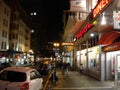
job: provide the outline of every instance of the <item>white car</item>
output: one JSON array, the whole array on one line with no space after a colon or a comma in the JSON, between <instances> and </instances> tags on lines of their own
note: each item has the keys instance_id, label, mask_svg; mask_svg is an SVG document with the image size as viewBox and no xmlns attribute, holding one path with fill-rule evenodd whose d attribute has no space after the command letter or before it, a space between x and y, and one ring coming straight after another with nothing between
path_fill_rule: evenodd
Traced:
<instances>
[{"instance_id":1,"label":"white car","mask_svg":"<svg viewBox=\"0 0 120 90\"><path fill-rule=\"evenodd\" d=\"M41 90L43 86L43 79L39 73L36 69L34 69L27 67L10 67L3 69L1 73L0 74L0 90Z\"/></svg>"}]
</instances>

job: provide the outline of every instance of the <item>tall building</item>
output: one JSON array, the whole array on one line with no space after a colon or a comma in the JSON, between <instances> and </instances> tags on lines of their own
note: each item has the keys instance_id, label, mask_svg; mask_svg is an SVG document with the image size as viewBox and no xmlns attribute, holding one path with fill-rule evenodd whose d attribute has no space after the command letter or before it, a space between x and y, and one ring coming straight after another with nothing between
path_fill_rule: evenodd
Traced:
<instances>
[{"instance_id":1,"label":"tall building","mask_svg":"<svg viewBox=\"0 0 120 90\"><path fill-rule=\"evenodd\" d=\"M22 8L17 0L2 0L0 4L1 4L0 7L0 19L1 17L0 24L0 51L7 51L4 53L8 55L7 59L8 58L12 58L15 59L20 62L20 59L23 58L24 54L25 53L29 53L30 48L31 36L30 20L26 13L25 12ZM6 57L2 52L1 59L4 55L5 59Z\"/></svg>"},{"instance_id":2,"label":"tall building","mask_svg":"<svg viewBox=\"0 0 120 90\"><path fill-rule=\"evenodd\" d=\"M120 84L119 80L120 80L120 57L120 16L120 0L98 0L98 1L94 8L93 7L90 13L87 17L82 26L80 25L78 25L78 29L76 23L74 27L72 27L74 28L69 30L76 31L78 32L73 32L75 41L73 42L74 44L74 48L70 52L67 46L66 45L67 49L65 53L65 54L70 57L66 58L71 62L72 61L74 66L73 66L75 70L78 70L80 68L80 64L82 64L84 68L83 73L89 76L101 81L110 80L115 80L116 84L118 85ZM70 53L73 51L73 54L72 54ZM72 55L73 55L73 59L72 56ZM74 0L76 1L78 0ZM80 0L82 1L84 0ZM68 34L69 36L69 33Z\"/></svg>"},{"instance_id":3,"label":"tall building","mask_svg":"<svg viewBox=\"0 0 120 90\"><path fill-rule=\"evenodd\" d=\"M0 4L0 51L7 51L9 48L9 34L10 22L10 18L11 10L9 6L5 3L1 1Z\"/></svg>"},{"instance_id":4,"label":"tall building","mask_svg":"<svg viewBox=\"0 0 120 90\"><path fill-rule=\"evenodd\" d=\"M77 66L75 65L73 64L75 63L79 63L74 60L76 60L75 53L75 45L74 47L75 43L74 44L75 39L74 36L78 33L83 26L83 25L85 22L85 21L88 17L88 16L93 8L94 8L98 1L99 0L70 0L70 10L66 10L64 13L64 32L63 39L63 43L67 43L63 45L63 52L62 57L63 55L63 61L66 60L71 64L71 68L72 66L75 70Z\"/></svg>"}]
</instances>

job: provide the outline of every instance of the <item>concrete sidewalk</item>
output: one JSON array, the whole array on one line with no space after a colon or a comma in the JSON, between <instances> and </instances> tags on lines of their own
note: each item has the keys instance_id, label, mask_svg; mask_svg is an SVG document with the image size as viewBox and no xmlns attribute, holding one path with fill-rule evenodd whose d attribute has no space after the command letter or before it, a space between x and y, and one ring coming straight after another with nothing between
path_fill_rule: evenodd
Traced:
<instances>
[{"instance_id":1,"label":"concrete sidewalk","mask_svg":"<svg viewBox=\"0 0 120 90\"><path fill-rule=\"evenodd\" d=\"M116 90L112 87L114 87L114 81L106 81L102 82L94 79L90 77L79 73L80 72L73 71L69 71L69 77L65 78L63 78L63 76L60 69L59 71L58 69L57 74L58 78L59 76L59 80L57 81L55 86L53 87L52 85L51 90ZM120 90L120 89L116 89L119 90Z\"/></svg>"}]
</instances>

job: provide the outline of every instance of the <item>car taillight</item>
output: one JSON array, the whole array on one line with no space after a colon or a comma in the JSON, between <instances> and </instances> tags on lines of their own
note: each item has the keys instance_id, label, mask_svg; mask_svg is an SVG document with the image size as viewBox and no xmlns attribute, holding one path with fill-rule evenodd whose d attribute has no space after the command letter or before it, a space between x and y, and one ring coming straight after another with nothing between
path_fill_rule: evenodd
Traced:
<instances>
[{"instance_id":1,"label":"car taillight","mask_svg":"<svg viewBox=\"0 0 120 90\"><path fill-rule=\"evenodd\" d=\"M21 89L19 90L29 90L29 83L24 83L21 87Z\"/></svg>"}]
</instances>

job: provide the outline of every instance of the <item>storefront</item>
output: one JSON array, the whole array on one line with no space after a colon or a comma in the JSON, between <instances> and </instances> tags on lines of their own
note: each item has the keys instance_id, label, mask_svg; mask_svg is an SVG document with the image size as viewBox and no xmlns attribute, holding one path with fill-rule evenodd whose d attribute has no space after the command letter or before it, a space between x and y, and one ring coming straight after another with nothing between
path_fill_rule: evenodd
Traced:
<instances>
[{"instance_id":1,"label":"storefront","mask_svg":"<svg viewBox=\"0 0 120 90\"><path fill-rule=\"evenodd\" d=\"M77 39L76 44L76 46L86 44L83 42L87 41L89 42L90 46L77 51L76 54L77 58L77 62L80 62L78 63L77 64L78 68L81 62L82 63L84 67L84 73L88 75L93 77L94 78L102 81L106 80L110 80L114 78L114 67L115 67L114 63L115 61L118 62L117 65L118 68L119 66L119 62L120 52L118 47L120 47L118 44L120 41L120 34L119 32L120 28L114 28L116 24L115 22L114 24L114 17L115 19L120 21L119 18L118 20L120 14L117 13L116 19L114 13L116 10L117 9L119 11L119 8L117 8L117 0L106 0L103 4L103 0L100 0L91 13L88 17L88 20L86 20L86 25L83 25L85 26L81 28L80 32L76 34L75 38ZM89 35L92 33L97 34L98 36L97 44L95 41L95 39L92 43L90 40L92 40L93 37L89 37ZM120 26L118 22L117 25L118 23L117 27ZM90 44L95 44L94 46L93 46ZM100 7L101 5L101 9ZM117 48L116 46L117 44ZM119 68L118 69L119 71ZM118 75L119 77L119 74Z\"/></svg>"},{"instance_id":2,"label":"storefront","mask_svg":"<svg viewBox=\"0 0 120 90\"><path fill-rule=\"evenodd\" d=\"M96 47L93 47L86 49L78 51L77 52L77 61L76 59L77 63L76 63L77 65L78 71L81 63L82 64L84 68L84 73L95 78L100 80L100 63L101 65L100 58L100 47L98 46L94 46Z\"/></svg>"},{"instance_id":3,"label":"storefront","mask_svg":"<svg viewBox=\"0 0 120 90\"><path fill-rule=\"evenodd\" d=\"M102 50L104 52L105 56L104 58L101 58L105 60L105 79L108 80L114 80L115 76L114 77L115 73L115 67L116 65L117 69L118 80L120 80L120 42L106 46L103 47Z\"/></svg>"},{"instance_id":4,"label":"storefront","mask_svg":"<svg viewBox=\"0 0 120 90\"><path fill-rule=\"evenodd\" d=\"M0 51L0 63L9 62L9 56L10 56L8 52L6 51Z\"/></svg>"},{"instance_id":5,"label":"storefront","mask_svg":"<svg viewBox=\"0 0 120 90\"><path fill-rule=\"evenodd\" d=\"M62 56L64 57L62 59L64 64L64 62L70 63L70 66L73 67L73 51L69 51L71 52L64 53L66 54Z\"/></svg>"}]
</instances>

